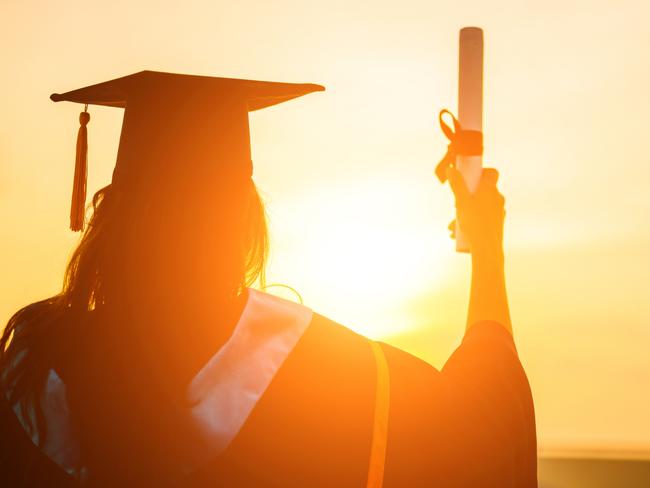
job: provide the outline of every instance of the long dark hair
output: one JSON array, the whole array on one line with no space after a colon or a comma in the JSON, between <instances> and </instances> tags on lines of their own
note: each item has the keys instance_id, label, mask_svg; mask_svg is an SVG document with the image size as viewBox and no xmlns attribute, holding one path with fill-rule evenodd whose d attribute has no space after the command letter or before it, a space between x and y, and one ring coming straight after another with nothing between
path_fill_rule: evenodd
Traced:
<instances>
[{"instance_id":1,"label":"long dark hair","mask_svg":"<svg viewBox=\"0 0 650 488\"><path fill-rule=\"evenodd\" d=\"M67 267L61 293L21 308L9 321L0 340L0 383L11 405L19 406L30 430L38 432L39 444L45 442L46 428L39 400L50 370L66 355L74 354L80 339L93 324L92 315L110 315L111 330L120 338L120 349L126 357L139 355L141 346L132 333L133 328L158 326L164 315L172 322L183 315L174 315L173 311L211 304L216 314L257 280L263 281L268 248L267 226L263 205L253 181L249 178L242 182L174 182L145 191L118 191L110 185L98 191L92 201L92 215ZM152 319L145 324L137 319L148 315ZM180 327L177 322L169 327Z\"/></svg>"}]
</instances>

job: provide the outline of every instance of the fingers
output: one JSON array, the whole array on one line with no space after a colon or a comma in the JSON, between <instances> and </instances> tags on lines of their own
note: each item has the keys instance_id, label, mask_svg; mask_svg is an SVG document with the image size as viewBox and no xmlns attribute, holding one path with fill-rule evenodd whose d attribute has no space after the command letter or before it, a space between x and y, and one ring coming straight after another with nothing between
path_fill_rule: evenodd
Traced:
<instances>
[{"instance_id":1,"label":"fingers","mask_svg":"<svg viewBox=\"0 0 650 488\"><path fill-rule=\"evenodd\" d=\"M450 231L450 237L451 239L455 239L456 237L455 233L456 225L456 219L452 220L448 226L448 230Z\"/></svg>"},{"instance_id":2,"label":"fingers","mask_svg":"<svg viewBox=\"0 0 650 488\"><path fill-rule=\"evenodd\" d=\"M457 202L466 201L470 197L470 193L464 179L463 175L454 167L449 167L447 171L447 176L449 180L452 190L456 198Z\"/></svg>"},{"instance_id":3,"label":"fingers","mask_svg":"<svg viewBox=\"0 0 650 488\"><path fill-rule=\"evenodd\" d=\"M470 196L470 194L462 174L456 167L449 167L447 171L447 175L452 189L457 199L463 199ZM499 177L499 172L493 168L484 168L481 177L479 184L479 188L492 188L496 187Z\"/></svg>"},{"instance_id":4,"label":"fingers","mask_svg":"<svg viewBox=\"0 0 650 488\"><path fill-rule=\"evenodd\" d=\"M505 197L497 190L497 183L499 178L499 174L497 170L493 168L484 168L479 186L479 190L484 196L494 202L501 207L503 207L505 203Z\"/></svg>"},{"instance_id":5,"label":"fingers","mask_svg":"<svg viewBox=\"0 0 650 488\"><path fill-rule=\"evenodd\" d=\"M496 169L492 168L484 168L482 174L479 186L492 187L496 187L499 177L499 173Z\"/></svg>"},{"instance_id":6,"label":"fingers","mask_svg":"<svg viewBox=\"0 0 650 488\"><path fill-rule=\"evenodd\" d=\"M489 198L495 197L500 205L504 205L504 198L499 192L497 188L497 184L499 177L499 172L493 168L484 168L482 172L480 181L476 192L482 196L480 198L490 197ZM455 167L449 167L447 171L447 176L456 199L457 206L467 203L472 196L468 188L462 173Z\"/></svg>"}]
</instances>

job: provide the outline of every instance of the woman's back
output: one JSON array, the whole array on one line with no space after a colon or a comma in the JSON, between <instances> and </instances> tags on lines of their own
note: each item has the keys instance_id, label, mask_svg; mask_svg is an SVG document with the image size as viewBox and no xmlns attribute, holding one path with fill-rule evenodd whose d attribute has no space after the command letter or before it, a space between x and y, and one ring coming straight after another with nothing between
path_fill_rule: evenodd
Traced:
<instances>
[{"instance_id":1,"label":"woman's back","mask_svg":"<svg viewBox=\"0 0 650 488\"><path fill-rule=\"evenodd\" d=\"M368 465L375 436L375 405L377 393L377 368L369 340L315 313L257 400L229 443L211 443L192 436L192 405L170 407L160 395L160 403L151 401L157 394L154 384L136 385L148 400L141 408L134 398L120 403L134 408L118 417L89 420L89 425L105 427L97 433L85 432L87 454L93 451L100 461L84 475L91 484L108 486L127 485L171 485L206 486L221 482L226 486L366 486ZM464 342L441 373L420 360L387 345L381 345L389 366L390 396L384 486L534 486L536 464L534 419L530 392L509 334L497 323L481 323L470 329ZM102 418L102 403L111 401L109 396L130 391L124 372L103 369L100 360L87 368L98 381L90 391L87 384L78 392L67 390L69 399L79 395L89 401L82 410ZM264 305L255 308L261 324L278 299L252 291L255 297L263 296ZM278 341L287 329L278 327L267 339ZM274 348L262 346L259 362L273 354ZM117 458L110 452L118 446L120 452ZM256 307L248 303L243 314ZM111 459L122 459L116 465Z\"/></svg>"}]
</instances>

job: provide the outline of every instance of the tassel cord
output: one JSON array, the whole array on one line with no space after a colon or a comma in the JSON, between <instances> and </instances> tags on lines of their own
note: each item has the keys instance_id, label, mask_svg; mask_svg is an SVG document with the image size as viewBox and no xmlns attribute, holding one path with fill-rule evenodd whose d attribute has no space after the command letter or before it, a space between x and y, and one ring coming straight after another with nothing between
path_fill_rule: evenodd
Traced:
<instances>
[{"instance_id":1,"label":"tassel cord","mask_svg":"<svg viewBox=\"0 0 650 488\"><path fill-rule=\"evenodd\" d=\"M77 138L76 149L75 167L70 216L70 229L75 232L83 230L84 226L85 208L87 185L87 154L88 150L87 131L87 125L90 120L90 115L87 111L87 104L82 112L80 113L79 118L80 125Z\"/></svg>"}]
</instances>

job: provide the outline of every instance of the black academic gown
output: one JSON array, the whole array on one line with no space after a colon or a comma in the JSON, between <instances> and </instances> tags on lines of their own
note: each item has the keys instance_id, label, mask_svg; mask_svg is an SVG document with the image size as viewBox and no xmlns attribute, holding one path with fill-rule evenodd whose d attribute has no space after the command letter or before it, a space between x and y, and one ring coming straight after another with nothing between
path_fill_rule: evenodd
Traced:
<instances>
[{"instance_id":1,"label":"black academic gown","mask_svg":"<svg viewBox=\"0 0 650 488\"><path fill-rule=\"evenodd\" d=\"M389 368L390 396L384 487L536 487L536 446L534 412L530 389L510 335L500 324L484 322L470 328L461 344L441 371L398 349L382 343ZM175 486L274 487L366 487L373 431L377 370L369 340L315 313L312 321L235 438L226 450L180 480L174 480ZM9 408L4 403L0 412L0 486L79 486L34 446ZM20 480L23 472L31 472L34 480Z\"/></svg>"}]
</instances>

